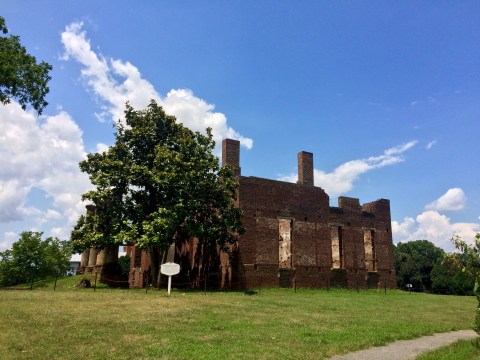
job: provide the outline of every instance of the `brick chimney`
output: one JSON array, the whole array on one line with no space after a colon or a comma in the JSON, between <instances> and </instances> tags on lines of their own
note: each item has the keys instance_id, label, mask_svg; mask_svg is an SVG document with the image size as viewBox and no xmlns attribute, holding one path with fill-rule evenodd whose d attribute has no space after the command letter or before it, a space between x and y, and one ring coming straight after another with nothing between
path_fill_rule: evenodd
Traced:
<instances>
[{"instance_id":1,"label":"brick chimney","mask_svg":"<svg viewBox=\"0 0 480 360\"><path fill-rule=\"evenodd\" d=\"M314 186L313 165L313 153L303 151L298 153L298 179L297 183L303 185Z\"/></svg>"},{"instance_id":2,"label":"brick chimney","mask_svg":"<svg viewBox=\"0 0 480 360\"><path fill-rule=\"evenodd\" d=\"M235 172L235 176L240 176L241 172L240 163L240 143L238 140L228 139L224 139L222 142L222 166L228 165L232 167Z\"/></svg>"}]
</instances>

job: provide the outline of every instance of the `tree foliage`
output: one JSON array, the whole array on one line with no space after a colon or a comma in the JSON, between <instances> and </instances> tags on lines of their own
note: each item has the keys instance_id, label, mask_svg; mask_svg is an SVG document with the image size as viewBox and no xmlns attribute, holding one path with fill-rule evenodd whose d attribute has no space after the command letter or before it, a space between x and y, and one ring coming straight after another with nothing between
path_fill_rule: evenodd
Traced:
<instances>
[{"instance_id":1,"label":"tree foliage","mask_svg":"<svg viewBox=\"0 0 480 360\"><path fill-rule=\"evenodd\" d=\"M480 234L477 234L473 242L469 244L458 236L453 236L452 241L459 252L451 254L449 258L457 267L470 274L474 277L475 281L475 292L478 293L480 289L479 287L480 283Z\"/></svg>"},{"instance_id":2,"label":"tree foliage","mask_svg":"<svg viewBox=\"0 0 480 360\"><path fill-rule=\"evenodd\" d=\"M38 63L35 57L27 53L25 47L21 45L19 36L11 35L7 36L8 32L4 18L0 16L0 32L3 36L0 35L0 102L4 104L8 104L12 98L16 98L24 110L29 103L40 115L47 104L45 97L49 90L47 83L51 78L49 74L53 67L45 62Z\"/></svg>"},{"instance_id":3,"label":"tree foliage","mask_svg":"<svg viewBox=\"0 0 480 360\"><path fill-rule=\"evenodd\" d=\"M20 239L12 245L11 249L0 253L0 286L6 286L15 285L45 278L56 275L59 272L64 274L69 267L71 252L71 248L69 243L52 237L42 240L43 233L29 231L20 233Z\"/></svg>"},{"instance_id":4,"label":"tree foliage","mask_svg":"<svg viewBox=\"0 0 480 360\"><path fill-rule=\"evenodd\" d=\"M394 254L395 256L395 267L397 274L397 286L401 289L405 289L407 284L412 284L415 291L431 291L432 287L431 272L435 265L443 259L445 253L442 249L437 247L432 243L426 240L417 240L412 242L399 243L395 248Z\"/></svg>"},{"instance_id":5,"label":"tree foliage","mask_svg":"<svg viewBox=\"0 0 480 360\"><path fill-rule=\"evenodd\" d=\"M102 248L109 245L134 244L151 254L153 263L157 262L161 252L166 251L172 242L180 243L196 237L203 249L225 248L236 242L237 234L243 231L240 220L241 212L235 204L235 196L238 184L230 167L220 167L218 158L213 154L214 144L210 128L205 135L190 130L165 113L153 100L147 109L138 111L127 104L125 112L125 125L118 121L114 144L105 152L90 154L80 164L80 168L89 175L94 188L82 197L95 205L95 212L89 212L80 218L71 236L76 252L92 247Z\"/></svg>"},{"instance_id":6,"label":"tree foliage","mask_svg":"<svg viewBox=\"0 0 480 360\"><path fill-rule=\"evenodd\" d=\"M130 270L130 257L129 255L125 255L118 258L118 264L120 265L121 269L121 275L127 277L128 279L128 275Z\"/></svg>"},{"instance_id":7,"label":"tree foliage","mask_svg":"<svg viewBox=\"0 0 480 360\"><path fill-rule=\"evenodd\" d=\"M443 260L435 264L431 272L432 292L439 294L462 295L473 295L474 289L474 279L472 275L460 269L456 263L451 258L448 254ZM458 255L459 257L457 261L461 264L465 262L461 255Z\"/></svg>"},{"instance_id":8,"label":"tree foliage","mask_svg":"<svg viewBox=\"0 0 480 360\"><path fill-rule=\"evenodd\" d=\"M399 243L395 249L395 264L397 275L397 284L399 288L406 289L406 284L412 284L414 291L425 291L439 294L472 295L474 287L474 279L472 275L462 270L459 264L465 264L468 259L465 254L446 254L442 249L437 247L432 243L426 240L411 241L413 242Z\"/></svg>"},{"instance_id":9,"label":"tree foliage","mask_svg":"<svg viewBox=\"0 0 480 360\"><path fill-rule=\"evenodd\" d=\"M475 320L474 329L480 336L480 234L476 234L475 238L471 244L468 243L458 236L455 236L451 239L459 253L454 253L449 256L449 260L459 268L473 277L475 282L474 292L478 301L477 310ZM473 341L476 347L480 348L480 340L477 339Z\"/></svg>"}]
</instances>

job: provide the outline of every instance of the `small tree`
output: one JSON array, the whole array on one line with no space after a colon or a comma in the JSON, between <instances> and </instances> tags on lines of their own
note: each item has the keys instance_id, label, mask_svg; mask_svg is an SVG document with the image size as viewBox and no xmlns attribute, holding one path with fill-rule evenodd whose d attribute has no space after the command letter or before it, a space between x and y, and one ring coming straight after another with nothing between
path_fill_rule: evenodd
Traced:
<instances>
[{"instance_id":1,"label":"small tree","mask_svg":"<svg viewBox=\"0 0 480 360\"><path fill-rule=\"evenodd\" d=\"M41 239L43 233L29 231L20 233L20 239L12 245L12 249L0 253L0 286L8 286L31 282L49 277L50 276L55 276L58 272L63 273L68 269L71 255L71 248L68 242L51 237L44 240Z\"/></svg>"},{"instance_id":2,"label":"small tree","mask_svg":"<svg viewBox=\"0 0 480 360\"><path fill-rule=\"evenodd\" d=\"M455 236L451 239L454 244L456 249L461 253L459 254L451 254L450 259L460 268L464 271L472 275L475 280L474 292L478 301L477 310L475 320L474 330L480 335L480 234L477 234L474 239L473 243L469 244L461 239L459 236ZM480 340L474 340L474 345L480 348Z\"/></svg>"},{"instance_id":3,"label":"small tree","mask_svg":"<svg viewBox=\"0 0 480 360\"><path fill-rule=\"evenodd\" d=\"M47 84L50 79L49 73L52 69L52 66L45 62L37 63L36 58L28 53L25 48L21 45L19 36L12 35L8 36L0 36L0 102L4 104L10 103L11 98L16 98L24 110L29 103L40 115L48 103L44 99L49 90ZM0 34L7 35L8 31L3 17L0 17Z\"/></svg>"}]
</instances>

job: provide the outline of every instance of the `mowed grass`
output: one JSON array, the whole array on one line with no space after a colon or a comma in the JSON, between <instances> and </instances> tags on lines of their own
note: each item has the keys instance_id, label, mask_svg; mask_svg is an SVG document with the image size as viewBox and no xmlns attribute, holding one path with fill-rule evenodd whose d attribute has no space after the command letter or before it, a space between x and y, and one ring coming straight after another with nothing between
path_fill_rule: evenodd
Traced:
<instances>
[{"instance_id":1,"label":"mowed grass","mask_svg":"<svg viewBox=\"0 0 480 360\"><path fill-rule=\"evenodd\" d=\"M435 351L430 352L419 356L415 360L476 360L480 359L480 349L474 347L471 340L463 340L455 343L449 346L441 348Z\"/></svg>"},{"instance_id":2,"label":"mowed grass","mask_svg":"<svg viewBox=\"0 0 480 360\"><path fill-rule=\"evenodd\" d=\"M165 291L120 290L100 287L95 290L73 288L80 276L60 280L55 292L52 282L36 284L33 290L0 290L0 359L244 359L320 359L402 339L407 339L435 333L468 328L472 328L476 305L476 298L404 293L400 291L384 291L309 290L271 289L248 295L242 292L213 292L209 293L174 291L168 298Z\"/></svg>"}]
</instances>

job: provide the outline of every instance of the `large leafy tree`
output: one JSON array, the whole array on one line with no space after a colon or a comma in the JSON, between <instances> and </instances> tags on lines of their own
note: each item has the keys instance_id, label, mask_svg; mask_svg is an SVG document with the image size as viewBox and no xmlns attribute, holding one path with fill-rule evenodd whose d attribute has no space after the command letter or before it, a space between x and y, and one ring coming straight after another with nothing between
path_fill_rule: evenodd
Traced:
<instances>
[{"instance_id":1,"label":"large leafy tree","mask_svg":"<svg viewBox=\"0 0 480 360\"><path fill-rule=\"evenodd\" d=\"M241 224L241 212L235 204L235 197L238 184L234 177L232 169L228 167L220 167L218 158L212 153L215 145L209 128L206 135L190 130L165 113L153 100L147 109L138 111L127 104L125 112L125 123L118 122L115 142L106 152L91 154L80 165L81 170L88 173L94 188L82 196L93 203L96 210L81 217L72 233L71 238L77 251L92 247L102 248L114 244L134 244L150 253L152 261L152 277L156 280L162 255L174 241L177 245L195 238L201 251L203 264L207 266L213 253L219 248L225 250L236 241L238 233L243 231Z\"/></svg>"},{"instance_id":2,"label":"large leafy tree","mask_svg":"<svg viewBox=\"0 0 480 360\"><path fill-rule=\"evenodd\" d=\"M445 254L443 250L437 247L432 243L426 240L418 240L410 242L400 243L395 247L394 256L395 254L395 267L397 274L397 286L404 290L407 284L412 284L415 291L431 291L432 287L431 272L434 266L442 260Z\"/></svg>"},{"instance_id":3,"label":"large leafy tree","mask_svg":"<svg viewBox=\"0 0 480 360\"><path fill-rule=\"evenodd\" d=\"M71 247L69 243L52 237L42 240L42 232L27 232L20 233L20 239L12 245L12 248L0 253L0 286L7 286L30 282L65 272L68 268L71 255Z\"/></svg>"},{"instance_id":4,"label":"large leafy tree","mask_svg":"<svg viewBox=\"0 0 480 360\"><path fill-rule=\"evenodd\" d=\"M27 53L25 47L21 45L19 36L11 35L7 36L8 32L4 18L0 16L0 32L3 36L0 35L0 102L4 104L8 104L12 98L17 99L23 109L29 104L40 114L47 104L45 97L49 90L47 83L51 78L49 73L53 67L45 62L38 63L35 57Z\"/></svg>"}]
</instances>

